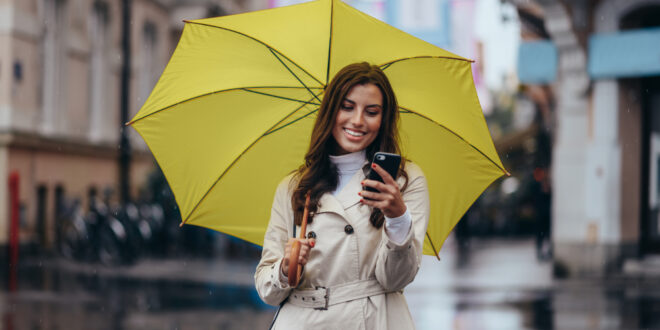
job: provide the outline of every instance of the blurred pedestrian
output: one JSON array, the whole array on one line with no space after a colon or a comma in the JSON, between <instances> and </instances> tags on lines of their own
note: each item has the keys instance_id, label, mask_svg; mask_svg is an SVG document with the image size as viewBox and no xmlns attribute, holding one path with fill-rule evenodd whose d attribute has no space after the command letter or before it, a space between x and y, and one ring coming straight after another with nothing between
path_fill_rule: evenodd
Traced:
<instances>
[{"instance_id":1,"label":"blurred pedestrian","mask_svg":"<svg viewBox=\"0 0 660 330\"><path fill-rule=\"evenodd\" d=\"M338 72L326 89L313 130L310 145L303 165L279 185L275 194L270 221L265 236L262 256L255 274L256 288L261 298L268 304L281 306L272 328L321 329L330 327L338 329L413 329L414 325L402 291L414 278L419 268L429 214L429 200L426 181L419 167L402 157L398 178L393 178L378 165L374 169L385 181L365 180L365 173L369 168L369 160L379 151L400 154L398 131L399 118L396 98L387 78L379 67L364 62L348 65ZM301 250L299 260L289 260L289 253L293 241L295 224L300 225L304 208L305 195L311 195L309 211L312 216L307 228L306 239L300 239ZM301 279L297 287L289 287L287 275L292 262L298 262L303 268ZM367 192L364 187L376 188L379 192Z\"/></svg>"},{"instance_id":2,"label":"blurred pedestrian","mask_svg":"<svg viewBox=\"0 0 660 330\"><path fill-rule=\"evenodd\" d=\"M536 168L533 173L534 179L531 192L536 216L536 245L537 259L540 261L544 261L548 260L552 257L551 236L551 196L547 174L547 170L543 168Z\"/></svg>"}]
</instances>

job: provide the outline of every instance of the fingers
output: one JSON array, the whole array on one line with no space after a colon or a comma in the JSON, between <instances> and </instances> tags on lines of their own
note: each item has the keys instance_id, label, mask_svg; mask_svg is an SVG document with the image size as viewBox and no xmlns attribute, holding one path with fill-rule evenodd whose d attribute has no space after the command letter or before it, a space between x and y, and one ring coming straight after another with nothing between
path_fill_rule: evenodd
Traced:
<instances>
[{"instance_id":1,"label":"fingers","mask_svg":"<svg viewBox=\"0 0 660 330\"><path fill-rule=\"evenodd\" d=\"M385 216L392 218L399 216L405 213L406 207L399 188L395 181L387 174L387 176L381 174L381 172L386 174L386 173L383 169L376 165L378 167L374 167L387 183L383 183L375 180L365 180L362 182L363 186L376 189L379 192L375 192L364 190L358 193L362 198L361 203L381 210Z\"/></svg>"},{"instance_id":2,"label":"fingers","mask_svg":"<svg viewBox=\"0 0 660 330\"><path fill-rule=\"evenodd\" d=\"M305 265L307 262L309 251L310 248L309 245L301 245L301 248L298 260L298 263L302 265Z\"/></svg>"},{"instance_id":3,"label":"fingers","mask_svg":"<svg viewBox=\"0 0 660 330\"><path fill-rule=\"evenodd\" d=\"M315 243L315 239L304 239L299 241L301 241L301 248L298 262L302 265L304 266L308 261L311 250L314 247Z\"/></svg>"},{"instance_id":4,"label":"fingers","mask_svg":"<svg viewBox=\"0 0 660 330\"><path fill-rule=\"evenodd\" d=\"M372 206L370 207L378 208L382 210L386 208L389 204L386 202L380 200L366 199L362 199L361 202L362 203L365 205Z\"/></svg>"},{"instance_id":5,"label":"fingers","mask_svg":"<svg viewBox=\"0 0 660 330\"><path fill-rule=\"evenodd\" d=\"M390 194L379 192L374 192L365 190L360 192L357 194L365 199L368 199L374 201L381 201L394 198L392 194Z\"/></svg>"},{"instance_id":6,"label":"fingers","mask_svg":"<svg viewBox=\"0 0 660 330\"><path fill-rule=\"evenodd\" d=\"M287 275L290 261L291 248L294 241L300 241L300 249L298 259L298 263L304 266L308 262L310 251L316 244L315 239L299 239L289 238L289 240L285 246L284 256L282 264L282 271Z\"/></svg>"},{"instance_id":7,"label":"fingers","mask_svg":"<svg viewBox=\"0 0 660 330\"><path fill-rule=\"evenodd\" d=\"M369 180L367 179L362 182L363 187L368 187L373 188L379 192L382 193L397 194L399 191L398 185L394 184L395 185L391 185L385 184L379 181L373 180ZM370 198L372 197L368 197L366 198ZM361 192L364 193L364 191Z\"/></svg>"},{"instance_id":8,"label":"fingers","mask_svg":"<svg viewBox=\"0 0 660 330\"><path fill-rule=\"evenodd\" d=\"M393 179L391 175L380 166L379 165L374 163L373 165L372 163L372 168L380 175L384 182L385 183L389 185L396 185L396 181Z\"/></svg>"}]
</instances>

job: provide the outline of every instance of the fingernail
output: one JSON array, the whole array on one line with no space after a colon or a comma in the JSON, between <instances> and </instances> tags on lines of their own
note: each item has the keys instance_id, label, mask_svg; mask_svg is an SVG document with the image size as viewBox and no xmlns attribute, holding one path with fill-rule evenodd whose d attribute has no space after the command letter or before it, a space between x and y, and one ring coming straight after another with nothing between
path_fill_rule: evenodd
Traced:
<instances>
[{"instance_id":1,"label":"fingernail","mask_svg":"<svg viewBox=\"0 0 660 330\"><path fill-rule=\"evenodd\" d=\"M361 196L361 192L358 192L358 195Z\"/></svg>"},{"instance_id":2,"label":"fingernail","mask_svg":"<svg viewBox=\"0 0 660 330\"><path fill-rule=\"evenodd\" d=\"M365 181L364 179L362 182L361 180L361 185L364 185Z\"/></svg>"},{"instance_id":3,"label":"fingernail","mask_svg":"<svg viewBox=\"0 0 660 330\"><path fill-rule=\"evenodd\" d=\"M310 246L313 247L315 246L315 241L310 241Z\"/></svg>"},{"instance_id":4,"label":"fingernail","mask_svg":"<svg viewBox=\"0 0 660 330\"><path fill-rule=\"evenodd\" d=\"M372 167L375 168L376 168L376 164L372 164Z\"/></svg>"},{"instance_id":5,"label":"fingernail","mask_svg":"<svg viewBox=\"0 0 660 330\"><path fill-rule=\"evenodd\" d=\"M362 199L359 200L361 201L359 202L364 203L364 200Z\"/></svg>"}]
</instances>

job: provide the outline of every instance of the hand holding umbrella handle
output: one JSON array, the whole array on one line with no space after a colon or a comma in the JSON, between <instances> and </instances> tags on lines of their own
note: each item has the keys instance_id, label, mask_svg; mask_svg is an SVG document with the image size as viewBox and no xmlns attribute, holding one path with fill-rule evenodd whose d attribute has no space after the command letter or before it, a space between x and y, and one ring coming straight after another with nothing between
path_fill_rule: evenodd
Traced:
<instances>
[{"instance_id":1,"label":"hand holding umbrella handle","mask_svg":"<svg viewBox=\"0 0 660 330\"><path fill-rule=\"evenodd\" d=\"M301 245L300 241L295 240L292 245L290 254L289 258L288 279L290 287L297 287L301 274L302 267L299 265L298 261ZM300 238L303 239L305 238L306 228L308 218L309 210L310 194L308 193L306 197L305 206L302 221L301 223Z\"/></svg>"}]
</instances>

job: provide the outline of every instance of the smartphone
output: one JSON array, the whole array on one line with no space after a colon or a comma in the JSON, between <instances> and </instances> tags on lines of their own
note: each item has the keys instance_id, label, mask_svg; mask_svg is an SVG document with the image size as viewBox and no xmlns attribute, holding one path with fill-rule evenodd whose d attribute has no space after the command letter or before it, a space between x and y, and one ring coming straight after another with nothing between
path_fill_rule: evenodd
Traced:
<instances>
[{"instance_id":1,"label":"smartphone","mask_svg":"<svg viewBox=\"0 0 660 330\"><path fill-rule=\"evenodd\" d=\"M381 152L377 152L372 160L372 164L377 164L381 167L386 171L396 180L401 160L401 156L396 154ZM370 165L369 170L367 174L367 179L381 181L379 182L384 182L380 175ZM365 191L378 192L380 191L370 187L365 187Z\"/></svg>"}]
</instances>

